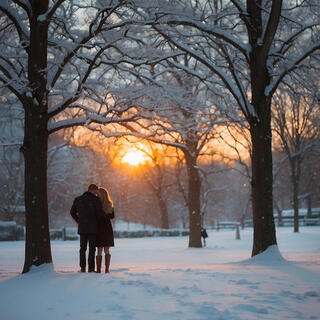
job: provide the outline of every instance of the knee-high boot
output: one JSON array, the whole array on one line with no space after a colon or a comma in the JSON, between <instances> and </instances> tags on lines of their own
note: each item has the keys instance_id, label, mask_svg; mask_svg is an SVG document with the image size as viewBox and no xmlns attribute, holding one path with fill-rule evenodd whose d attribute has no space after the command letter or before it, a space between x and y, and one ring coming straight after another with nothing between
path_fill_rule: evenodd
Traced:
<instances>
[{"instance_id":1,"label":"knee-high boot","mask_svg":"<svg viewBox=\"0 0 320 320\"><path fill-rule=\"evenodd\" d=\"M101 255L99 256L100 255L96 256L96 271L97 273L101 273L102 257Z\"/></svg>"},{"instance_id":2,"label":"knee-high boot","mask_svg":"<svg viewBox=\"0 0 320 320\"><path fill-rule=\"evenodd\" d=\"M110 254L106 254L105 257L105 273L109 273L109 268L110 264L111 256Z\"/></svg>"}]
</instances>

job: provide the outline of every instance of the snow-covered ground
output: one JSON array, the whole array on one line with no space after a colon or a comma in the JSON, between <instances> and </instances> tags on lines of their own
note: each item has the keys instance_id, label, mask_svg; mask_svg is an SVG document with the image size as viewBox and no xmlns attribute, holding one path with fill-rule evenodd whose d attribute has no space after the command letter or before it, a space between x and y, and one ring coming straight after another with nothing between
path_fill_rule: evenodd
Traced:
<instances>
[{"instance_id":1,"label":"snow-covered ground","mask_svg":"<svg viewBox=\"0 0 320 320\"><path fill-rule=\"evenodd\" d=\"M249 260L252 246L252 229L241 231L241 240L235 240L235 231L211 231L207 240L207 247L202 249L187 249L187 237L165 238L116 239L116 247L112 249L111 274L78 274L78 241L52 241L54 271L49 265L35 268L28 274L23 275L19 274L24 261L24 242L0 242L0 320L62 320L66 319L77 320L133 319L138 320L183 320L218 319L222 320L243 319L320 319L320 227L301 227L300 233L293 233L291 228L282 228L277 230L278 243L282 257L276 247L272 247L264 253Z\"/></svg>"}]
</instances>

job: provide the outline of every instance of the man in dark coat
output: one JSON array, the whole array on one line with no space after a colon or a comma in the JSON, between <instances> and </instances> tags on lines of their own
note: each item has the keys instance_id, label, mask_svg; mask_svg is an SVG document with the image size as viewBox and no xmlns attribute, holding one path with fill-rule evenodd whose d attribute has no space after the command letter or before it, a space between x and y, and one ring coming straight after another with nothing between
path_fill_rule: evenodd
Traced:
<instances>
[{"instance_id":1,"label":"man in dark coat","mask_svg":"<svg viewBox=\"0 0 320 320\"><path fill-rule=\"evenodd\" d=\"M80 264L81 272L86 272L86 254L87 244L89 244L88 267L88 272L94 272L95 266L95 251L97 228L97 220L98 216L103 214L101 202L96 195L98 188L95 184L90 184L87 192L80 196L75 199L71 208L70 213L73 218L78 224L78 233L80 236Z\"/></svg>"}]
</instances>

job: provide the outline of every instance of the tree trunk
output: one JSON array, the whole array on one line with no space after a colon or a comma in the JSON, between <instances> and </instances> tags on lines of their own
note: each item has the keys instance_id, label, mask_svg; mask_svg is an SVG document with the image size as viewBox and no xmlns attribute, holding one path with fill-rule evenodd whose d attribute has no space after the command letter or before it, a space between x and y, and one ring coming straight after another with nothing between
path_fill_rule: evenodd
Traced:
<instances>
[{"instance_id":1,"label":"tree trunk","mask_svg":"<svg viewBox=\"0 0 320 320\"><path fill-rule=\"evenodd\" d=\"M28 272L31 266L38 266L42 264L52 262L48 215L47 186L47 163L48 141L48 132L47 128L48 118L47 112L48 108L46 82L48 25L46 21L38 19L39 15L44 14L48 9L48 1L39 0L31 1L32 9L32 14L30 18L30 44L28 50L28 71L29 87L32 92L27 92L24 98L25 122L24 143L21 149L24 155L25 161L25 196L26 218L25 260L23 272Z\"/></svg>"},{"instance_id":2,"label":"tree trunk","mask_svg":"<svg viewBox=\"0 0 320 320\"><path fill-rule=\"evenodd\" d=\"M266 94L266 89L270 83L270 76L268 66L268 58L270 47L278 26L281 10L282 0L272 1L272 8L269 18L267 22L268 26L266 30L261 5L261 1L247 0L248 19L247 23L249 42L251 46L250 59L251 89L251 103L255 110L255 114L249 113L248 118L250 129L252 148L252 153L251 157L252 165L252 202L254 233L252 257L264 251L270 246L277 244L276 239L273 211L273 181L272 158L271 106L271 96Z\"/></svg>"},{"instance_id":3,"label":"tree trunk","mask_svg":"<svg viewBox=\"0 0 320 320\"><path fill-rule=\"evenodd\" d=\"M169 222L167 206L166 202L163 198L161 190L160 189L160 194L158 195L158 199L161 216L161 228L164 229L169 229Z\"/></svg>"},{"instance_id":4,"label":"tree trunk","mask_svg":"<svg viewBox=\"0 0 320 320\"><path fill-rule=\"evenodd\" d=\"M312 195L310 194L308 194L307 199L307 218L312 218Z\"/></svg>"},{"instance_id":5,"label":"tree trunk","mask_svg":"<svg viewBox=\"0 0 320 320\"><path fill-rule=\"evenodd\" d=\"M272 193L273 183L272 160L271 139L272 139L270 118L271 114L270 109L270 105L263 105L260 110L263 110L263 114L261 112L257 121L250 125L250 129L252 145L252 200L253 216L254 234L252 256L256 255L266 250L269 246L277 244L276 240L273 210L273 197Z\"/></svg>"},{"instance_id":6,"label":"tree trunk","mask_svg":"<svg viewBox=\"0 0 320 320\"><path fill-rule=\"evenodd\" d=\"M282 209L278 206L280 205L276 204L275 205L277 212L278 222L278 226L283 226L282 215Z\"/></svg>"},{"instance_id":7,"label":"tree trunk","mask_svg":"<svg viewBox=\"0 0 320 320\"><path fill-rule=\"evenodd\" d=\"M298 162L296 158L292 158L294 159L291 159L291 171L292 178L291 176L292 181L293 193L292 195L293 199L294 219L294 232L299 232L299 201L298 197L299 191L299 177L297 176L298 168Z\"/></svg>"},{"instance_id":8,"label":"tree trunk","mask_svg":"<svg viewBox=\"0 0 320 320\"><path fill-rule=\"evenodd\" d=\"M200 203L200 197L201 181L199 175L198 169L196 163L196 159L190 155L186 154L186 161L188 176L188 198L189 220L189 247L195 247L200 248L202 247L201 236L201 226Z\"/></svg>"},{"instance_id":9,"label":"tree trunk","mask_svg":"<svg viewBox=\"0 0 320 320\"><path fill-rule=\"evenodd\" d=\"M25 160L25 196L26 218L25 262L23 272L28 272L32 265L38 266L44 263L51 263L52 261L50 242L47 195L47 145L48 141L47 130L47 122L40 119L41 113L26 111L25 120L24 154Z\"/></svg>"}]
</instances>

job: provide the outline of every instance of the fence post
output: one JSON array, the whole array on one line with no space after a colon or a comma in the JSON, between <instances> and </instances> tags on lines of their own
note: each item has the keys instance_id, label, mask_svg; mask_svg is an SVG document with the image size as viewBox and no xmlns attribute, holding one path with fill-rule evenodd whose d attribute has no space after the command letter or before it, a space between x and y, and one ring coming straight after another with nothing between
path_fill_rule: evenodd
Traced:
<instances>
[{"instance_id":1,"label":"fence post","mask_svg":"<svg viewBox=\"0 0 320 320\"><path fill-rule=\"evenodd\" d=\"M65 241L66 241L66 229L64 226L62 229L62 240Z\"/></svg>"}]
</instances>

